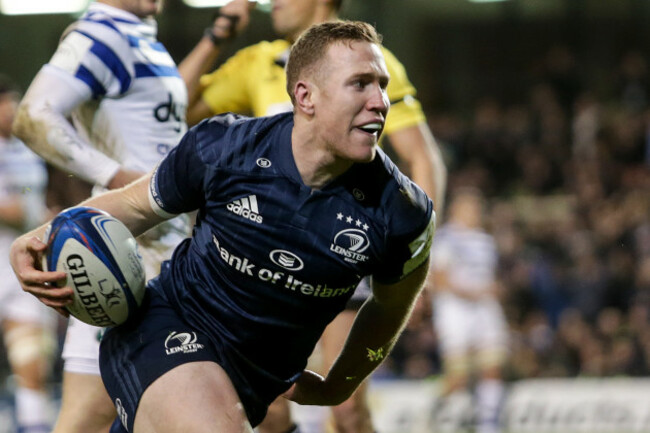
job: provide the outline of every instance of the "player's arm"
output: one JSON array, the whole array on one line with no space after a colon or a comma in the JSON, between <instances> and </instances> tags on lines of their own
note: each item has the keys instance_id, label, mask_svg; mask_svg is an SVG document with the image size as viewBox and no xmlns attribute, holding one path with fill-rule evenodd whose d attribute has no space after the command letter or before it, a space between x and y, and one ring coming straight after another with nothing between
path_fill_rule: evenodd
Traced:
<instances>
[{"instance_id":1,"label":"player's arm","mask_svg":"<svg viewBox=\"0 0 650 433\"><path fill-rule=\"evenodd\" d=\"M14 134L36 153L52 164L91 183L113 188L122 186L139 177L144 173L130 171L121 167L120 163L98 150L78 133L68 119L72 111L78 106L92 99L92 92L86 85L53 66L46 65L35 77L19 107L13 127Z\"/></svg>"},{"instance_id":2,"label":"player's arm","mask_svg":"<svg viewBox=\"0 0 650 433\"><path fill-rule=\"evenodd\" d=\"M219 12L212 25L192 51L185 57L178 67L179 72L188 89L188 106L192 111L192 119L199 119L191 123L193 124L212 114L209 108L200 98L200 89L199 78L211 68L221 51L222 45L247 27L250 19L250 11L255 7L255 3L248 0L233 0L219 9Z\"/></svg>"},{"instance_id":3,"label":"player's arm","mask_svg":"<svg viewBox=\"0 0 650 433\"><path fill-rule=\"evenodd\" d=\"M434 137L426 123L422 121L417 124L391 132L389 138L392 146L401 161L407 164L411 179L422 188L433 201L436 212L442 215L447 179L447 170L440 150Z\"/></svg>"},{"instance_id":4,"label":"player's arm","mask_svg":"<svg viewBox=\"0 0 650 433\"><path fill-rule=\"evenodd\" d=\"M56 282L65 281L66 277L65 272L43 272L41 265L41 258L48 246L42 241L49 222L13 241L10 252L10 261L21 285L25 291L39 298L44 304L54 308L62 314L68 316L62 308L72 302L73 291L70 287L55 288ZM79 205L98 208L106 211L124 223L136 237L166 219L154 211L149 199L149 185L151 174L143 176L125 187L107 192L84 201Z\"/></svg>"},{"instance_id":5,"label":"player's arm","mask_svg":"<svg viewBox=\"0 0 650 433\"><path fill-rule=\"evenodd\" d=\"M200 78L211 68L221 51L222 44L233 39L236 35L246 29L250 21L250 13L257 3L249 0L233 0L221 7L210 31L206 33L199 43L179 65L179 72L186 84L188 91L188 98L187 121L189 125L193 125L206 118L215 114L211 107L201 98L204 88L201 84Z\"/></svg>"},{"instance_id":6,"label":"player's arm","mask_svg":"<svg viewBox=\"0 0 650 433\"><path fill-rule=\"evenodd\" d=\"M372 294L359 310L344 346L325 379L309 371L305 372L285 396L301 404L335 405L345 401L371 372L388 356L410 316L423 286L427 273L432 240L435 229L435 217L431 202L420 189L416 189L414 185L402 184L400 196L390 200L391 204L403 219L395 220L394 231L389 231L386 260L373 272L372 285ZM426 209L427 221L421 219Z\"/></svg>"},{"instance_id":7,"label":"player's arm","mask_svg":"<svg viewBox=\"0 0 650 433\"><path fill-rule=\"evenodd\" d=\"M390 51L384 48L383 52L387 68L391 77L387 90L391 103L391 109L387 117L386 132L393 147L400 160L404 161L408 167L410 176L427 194L434 201L435 211L441 216L447 180L447 171L438 145L426 122L426 118L419 102L416 98L416 90L411 83L407 75L406 69Z\"/></svg>"},{"instance_id":8,"label":"player's arm","mask_svg":"<svg viewBox=\"0 0 650 433\"><path fill-rule=\"evenodd\" d=\"M324 405L335 405L344 402L371 372L385 359L392 349L409 318L422 287L427 271L426 261L397 284L385 285L374 282L372 296L366 301L358 313L352 328L341 353L324 379L308 371L303 374L296 384L285 396L301 404Z\"/></svg>"}]
</instances>

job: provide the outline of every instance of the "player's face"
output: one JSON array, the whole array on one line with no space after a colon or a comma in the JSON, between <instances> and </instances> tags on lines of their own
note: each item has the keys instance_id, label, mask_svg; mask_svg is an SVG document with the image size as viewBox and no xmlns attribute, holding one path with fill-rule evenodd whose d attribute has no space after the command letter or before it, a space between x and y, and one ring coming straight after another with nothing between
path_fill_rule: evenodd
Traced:
<instances>
[{"instance_id":1,"label":"player's face","mask_svg":"<svg viewBox=\"0 0 650 433\"><path fill-rule=\"evenodd\" d=\"M0 95L0 136L7 138L11 135L11 129L12 125L15 115L18 102L16 97L12 94L7 93Z\"/></svg>"},{"instance_id":2,"label":"player's face","mask_svg":"<svg viewBox=\"0 0 650 433\"><path fill-rule=\"evenodd\" d=\"M322 62L323 68L314 79L316 89L314 93L315 122L320 136L336 157L356 162L368 162L374 159L377 143L383 128L389 105L386 89L389 79L389 75L380 48L374 44L359 41L351 43L337 43L329 47L327 58Z\"/></svg>"},{"instance_id":3,"label":"player's face","mask_svg":"<svg viewBox=\"0 0 650 433\"><path fill-rule=\"evenodd\" d=\"M272 6L271 15L273 27L277 34L293 40L314 22L316 15L317 5L317 1L313 0L272 0Z\"/></svg>"},{"instance_id":4,"label":"player's face","mask_svg":"<svg viewBox=\"0 0 650 433\"><path fill-rule=\"evenodd\" d=\"M162 0L115 0L116 6L133 14L141 18L143 18L157 14L161 10L162 6Z\"/></svg>"}]
</instances>

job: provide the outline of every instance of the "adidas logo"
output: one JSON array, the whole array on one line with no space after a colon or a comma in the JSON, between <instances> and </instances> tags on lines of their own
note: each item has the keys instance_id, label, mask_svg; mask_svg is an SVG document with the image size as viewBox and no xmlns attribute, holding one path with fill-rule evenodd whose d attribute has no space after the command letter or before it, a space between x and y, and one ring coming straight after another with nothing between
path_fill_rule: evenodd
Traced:
<instances>
[{"instance_id":1,"label":"adidas logo","mask_svg":"<svg viewBox=\"0 0 650 433\"><path fill-rule=\"evenodd\" d=\"M227 205L226 208L230 211L237 215L241 216L259 224L262 224L263 218L259 213L256 195L250 195L250 196L235 200Z\"/></svg>"}]
</instances>

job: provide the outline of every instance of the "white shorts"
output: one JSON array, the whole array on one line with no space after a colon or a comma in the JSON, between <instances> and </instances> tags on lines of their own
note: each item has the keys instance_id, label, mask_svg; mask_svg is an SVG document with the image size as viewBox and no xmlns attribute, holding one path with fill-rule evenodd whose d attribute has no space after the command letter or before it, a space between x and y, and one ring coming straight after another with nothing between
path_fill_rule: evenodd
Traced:
<instances>
[{"instance_id":1,"label":"white shorts","mask_svg":"<svg viewBox=\"0 0 650 433\"><path fill-rule=\"evenodd\" d=\"M99 366L99 344L103 328L87 324L71 316L68 322L67 331L62 353L62 358L64 361L64 371L82 374L100 375Z\"/></svg>"},{"instance_id":2,"label":"white shorts","mask_svg":"<svg viewBox=\"0 0 650 433\"><path fill-rule=\"evenodd\" d=\"M99 366L99 345L103 329L80 321L73 317L70 317L62 353L62 358L64 362L64 371L74 373L100 375ZM159 274L161 262L170 258L175 247L185 236L189 231L183 231L183 227L188 227L188 220L185 215L158 226L144 236L139 238L139 251L143 259L146 274L148 279ZM168 223L173 223L171 230L164 230L169 227Z\"/></svg>"},{"instance_id":3,"label":"white shorts","mask_svg":"<svg viewBox=\"0 0 650 433\"><path fill-rule=\"evenodd\" d=\"M466 354L470 351L479 351L489 350L506 351L508 342L507 326L501 307L497 301L492 299L483 300L478 302L473 302L445 295L438 295L434 302L434 325L439 339L442 356L453 356Z\"/></svg>"}]
</instances>

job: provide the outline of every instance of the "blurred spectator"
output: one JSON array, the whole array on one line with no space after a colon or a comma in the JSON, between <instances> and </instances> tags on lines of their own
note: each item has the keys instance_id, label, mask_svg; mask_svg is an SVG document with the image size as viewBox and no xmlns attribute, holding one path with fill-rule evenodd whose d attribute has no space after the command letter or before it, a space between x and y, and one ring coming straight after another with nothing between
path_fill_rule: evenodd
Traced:
<instances>
[{"instance_id":1,"label":"blurred spectator","mask_svg":"<svg viewBox=\"0 0 650 433\"><path fill-rule=\"evenodd\" d=\"M502 367L507 351L508 342L506 325L498 299L500 286L497 279L498 255L494 238L485 231L485 204L482 194L476 189L462 188L454 191L451 195L448 218L438 230L436 242L432 248L432 263L427 285L433 299L434 326L439 338L441 356L443 361L443 381L440 406L444 406L457 395L471 388L471 379L475 379L473 394L476 400L476 433L494 433L500 431L499 420L499 411L504 392L502 380ZM410 360L417 360L416 366L422 366L417 355Z\"/></svg>"}]
</instances>

